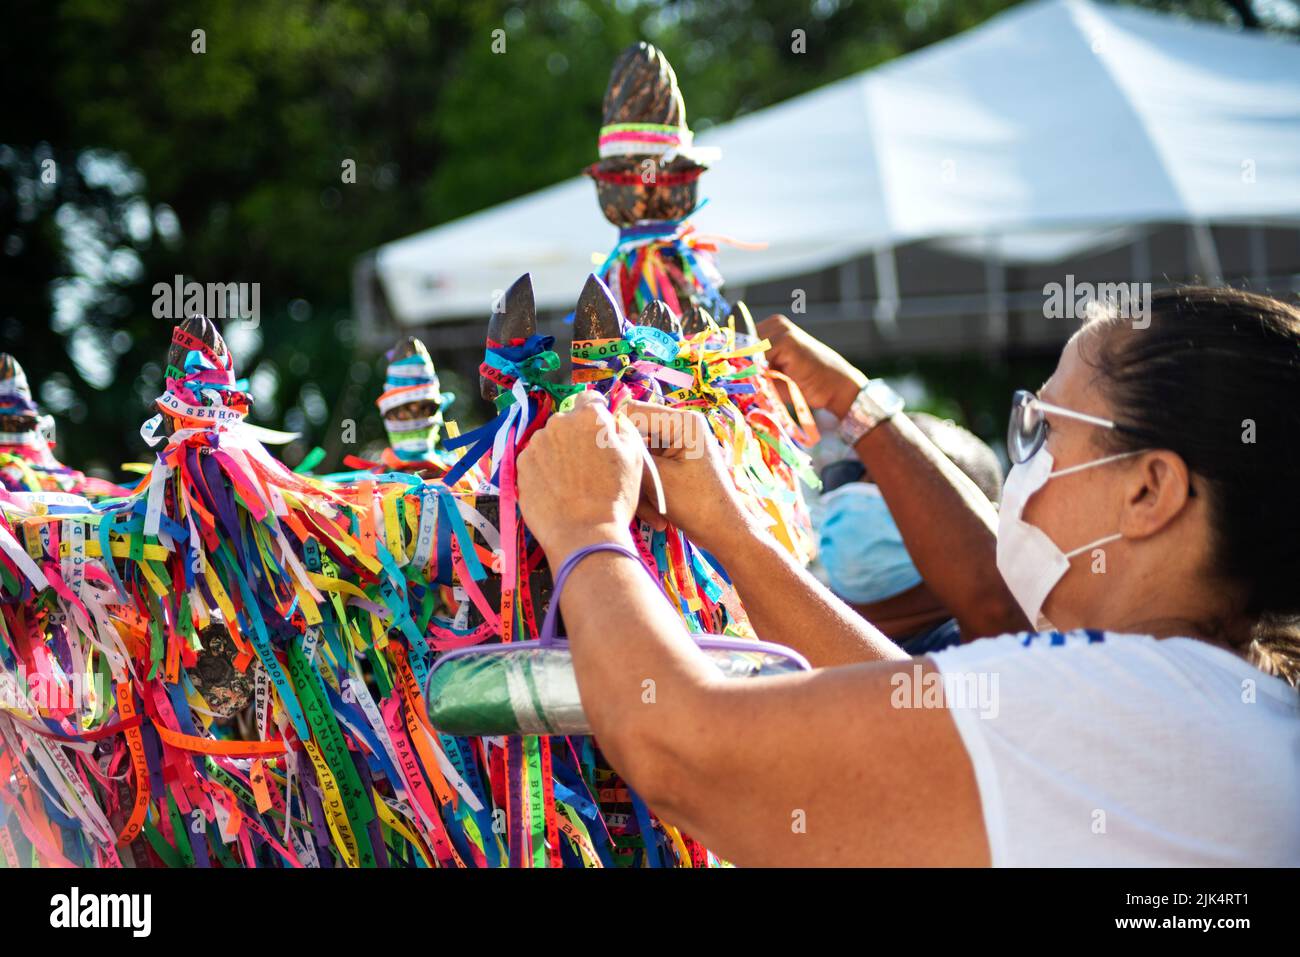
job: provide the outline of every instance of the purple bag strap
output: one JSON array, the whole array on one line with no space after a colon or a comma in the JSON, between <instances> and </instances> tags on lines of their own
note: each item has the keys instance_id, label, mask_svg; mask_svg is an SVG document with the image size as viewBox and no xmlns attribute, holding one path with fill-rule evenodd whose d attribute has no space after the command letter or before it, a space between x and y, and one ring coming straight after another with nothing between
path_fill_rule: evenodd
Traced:
<instances>
[{"instance_id":1,"label":"purple bag strap","mask_svg":"<svg viewBox=\"0 0 1300 957\"><path fill-rule=\"evenodd\" d=\"M539 636L539 645L550 646L555 641L558 624L559 600L564 585L573 568L582 560L592 554L603 551L615 552L630 558L648 574L662 592L662 584L650 572L637 552L622 544L611 542L602 542L582 547L567 557L555 576L551 598Z\"/></svg>"},{"instance_id":2,"label":"purple bag strap","mask_svg":"<svg viewBox=\"0 0 1300 957\"><path fill-rule=\"evenodd\" d=\"M558 625L559 600L562 589L573 568L583 559L598 551L610 551L632 558L649 576L667 600L668 596L662 584L636 551L624 545L611 542L602 542L583 547L566 558L555 577L551 599L537 642L538 647L552 647L557 640L556 632ZM764 652L781 656L794 661L804 671L810 670L810 665L798 652L783 646L745 639L736 639L713 635L692 635L693 639L701 649L715 649L745 652ZM461 654L481 653L482 649L468 648L444 654L435 665L435 670L443 661ZM492 652L506 652L512 648L512 644L503 644L487 649Z\"/></svg>"}]
</instances>

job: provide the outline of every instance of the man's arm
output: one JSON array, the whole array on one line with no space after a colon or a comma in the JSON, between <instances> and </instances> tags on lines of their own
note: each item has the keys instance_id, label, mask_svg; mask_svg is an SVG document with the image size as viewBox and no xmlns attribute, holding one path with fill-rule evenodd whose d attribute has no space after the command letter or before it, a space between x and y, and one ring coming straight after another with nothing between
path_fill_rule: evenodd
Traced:
<instances>
[{"instance_id":1,"label":"man's arm","mask_svg":"<svg viewBox=\"0 0 1300 957\"><path fill-rule=\"evenodd\" d=\"M915 566L934 595L955 615L965 639L1018 631L1030 626L1005 585L996 566L996 510L975 484L905 416L899 415L873 429L859 440L854 449L882 493ZM773 368L785 373L799 386L812 406L827 409L838 418L843 418L867 378L842 357L782 316L772 316L760 323L759 332L773 344L768 355Z\"/></svg>"},{"instance_id":2,"label":"man's arm","mask_svg":"<svg viewBox=\"0 0 1300 957\"><path fill-rule=\"evenodd\" d=\"M854 447L882 494L917 569L929 589L956 618L965 640L1023 630L1028 624L996 568L996 538L997 512L982 491L906 417L898 415L864 435Z\"/></svg>"}]
</instances>

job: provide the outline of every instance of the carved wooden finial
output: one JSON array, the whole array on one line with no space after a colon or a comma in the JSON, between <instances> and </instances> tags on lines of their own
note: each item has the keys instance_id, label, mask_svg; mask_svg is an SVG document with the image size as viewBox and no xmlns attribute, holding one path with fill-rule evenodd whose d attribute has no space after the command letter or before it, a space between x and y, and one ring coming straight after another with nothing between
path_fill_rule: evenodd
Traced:
<instances>
[{"instance_id":1,"label":"carved wooden finial","mask_svg":"<svg viewBox=\"0 0 1300 957\"><path fill-rule=\"evenodd\" d=\"M202 315L193 315L178 323L176 328L204 345L221 364L229 362L230 353L226 344L215 324ZM192 350L192 346L184 341L179 341L174 334L167 353L167 367L171 369L183 371L187 354ZM177 421L172 415L164 414L162 421L163 434L170 435L177 429Z\"/></svg>"},{"instance_id":2,"label":"carved wooden finial","mask_svg":"<svg viewBox=\"0 0 1300 957\"><path fill-rule=\"evenodd\" d=\"M707 330L712 333L720 332L719 327L707 310L703 307L698 305L692 305L683 314L681 322L683 334L689 337Z\"/></svg>"},{"instance_id":3,"label":"carved wooden finial","mask_svg":"<svg viewBox=\"0 0 1300 957\"><path fill-rule=\"evenodd\" d=\"M580 295L575 312L573 335L574 340L619 338L623 335L620 310L608 288L602 280L593 274L589 276Z\"/></svg>"},{"instance_id":4,"label":"carved wooden finial","mask_svg":"<svg viewBox=\"0 0 1300 957\"><path fill-rule=\"evenodd\" d=\"M409 336L398 342L387 354L387 358L391 361L406 359L416 355L421 355L432 364L426 349L421 341L415 337Z\"/></svg>"},{"instance_id":5,"label":"carved wooden finial","mask_svg":"<svg viewBox=\"0 0 1300 957\"><path fill-rule=\"evenodd\" d=\"M228 348L215 324L202 315L196 315L185 318L177 327L192 337L202 342L218 359L225 360L229 354ZM185 343L173 340L168 347L167 364L174 368L183 369L186 354L191 350Z\"/></svg>"},{"instance_id":6,"label":"carved wooden finial","mask_svg":"<svg viewBox=\"0 0 1300 957\"><path fill-rule=\"evenodd\" d=\"M705 167L686 156L678 156L667 163L658 162L661 157L637 154L603 157L594 169L598 199L605 217L616 226L625 227L646 220L674 220L687 216L697 206L698 180L693 176ZM615 61L604 98L602 127L631 123L661 124L687 131L686 107L674 70L665 55L651 44L640 42L625 49Z\"/></svg>"},{"instance_id":7,"label":"carved wooden finial","mask_svg":"<svg viewBox=\"0 0 1300 957\"><path fill-rule=\"evenodd\" d=\"M605 125L617 123L644 122L687 127L686 109L675 72L663 52L643 40L624 49L615 60L603 101L603 121Z\"/></svg>"},{"instance_id":8,"label":"carved wooden finial","mask_svg":"<svg viewBox=\"0 0 1300 957\"><path fill-rule=\"evenodd\" d=\"M651 300L635 320L635 325L652 327L681 336L682 331L680 322L668 305L661 300Z\"/></svg>"},{"instance_id":9,"label":"carved wooden finial","mask_svg":"<svg viewBox=\"0 0 1300 957\"><path fill-rule=\"evenodd\" d=\"M537 332L537 323L534 292L530 273L525 273L514 282L506 292L497 310L493 312L488 323L487 340L504 345L514 339L525 339ZM480 393L485 400L493 402L498 392L498 386L487 378L480 375Z\"/></svg>"}]
</instances>

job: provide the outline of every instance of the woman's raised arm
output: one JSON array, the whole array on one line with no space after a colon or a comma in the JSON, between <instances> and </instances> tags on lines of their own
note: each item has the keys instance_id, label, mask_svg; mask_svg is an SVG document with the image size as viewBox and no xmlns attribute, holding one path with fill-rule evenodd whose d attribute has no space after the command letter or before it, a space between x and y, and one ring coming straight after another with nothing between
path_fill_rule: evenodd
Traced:
<instances>
[{"instance_id":1,"label":"woman's raised arm","mask_svg":"<svg viewBox=\"0 0 1300 957\"><path fill-rule=\"evenodd\" d=\"M989 857L975 778L951 715L943 706L897 708L899 687L922 680L931 667L923 661L892 660L775 678L732 681L719 676L639 563L626 556L598 551L576 564L560 599L583 706L609 761L657 812L727 858L744 865L988 864ZM555 566L582 547L603 541L632 546L628 527L640 495L641 438L626 420L617 424L602 400L582 398L574 412L553 417L519 457L520 502L524 517ZM919 699L905 687L907 703Z\"/></svg>"}]
</instances>

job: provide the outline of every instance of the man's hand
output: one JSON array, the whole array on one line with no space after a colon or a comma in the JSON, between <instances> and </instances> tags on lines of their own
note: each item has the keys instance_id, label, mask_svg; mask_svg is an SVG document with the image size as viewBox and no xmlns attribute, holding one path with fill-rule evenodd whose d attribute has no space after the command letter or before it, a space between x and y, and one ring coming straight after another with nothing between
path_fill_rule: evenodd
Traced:
<instances>
[{"instance_id":1,"label":"man's hand","mask_svg":"<svg viewBox=\"0 0 1300 957\"><path fill-rule=\"evenodd\" d=\"M771 367L793 379L812 408L826 408L841 419L848 411L856 395L866 383L867 377L831 348L800 328L784 315L777 314L764 319L757 327L759 336L770 341L771 347L766 354Z\"/></svg>"},{"instance_id":2,"label":"man's hand","mask_svg":"<svg viewBox=\"0 0 1300 957\"><path fill-rule=\"evenodd\" d=\"M578 395L572 412L554 414L532 438L517 460L520 507L525 522L555 567L576 549L598 541L630 542L629 526L638 505L644 453L641 438L624 417L617 422L599 393L585 392Z\"/></svg>"},{"instance_id":3,"label":"man's hand","mask_svg":"<svg viewBox=\"0 0 1300 957\"><path fill-rule=\"evenodd\" d=\"M667 518L699 546L711 552L716 551L721 532L735 529L749 521L749 516L730 477L721 446L714 436L711 425L701 412L627 400L620 409L636 430L647 442L661 478L668 510L667 516L659 516L653 502L653 489L644 481L639 515L656 528L662 528Z\"/></svg>"}]
</instances>

